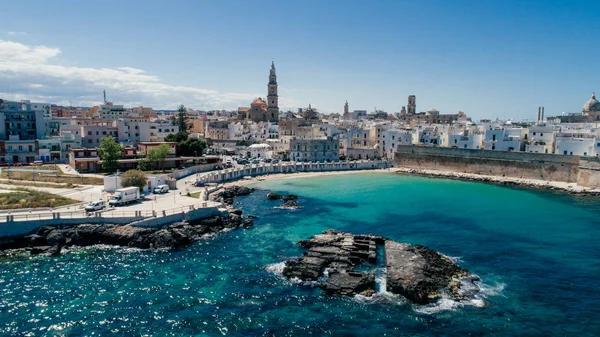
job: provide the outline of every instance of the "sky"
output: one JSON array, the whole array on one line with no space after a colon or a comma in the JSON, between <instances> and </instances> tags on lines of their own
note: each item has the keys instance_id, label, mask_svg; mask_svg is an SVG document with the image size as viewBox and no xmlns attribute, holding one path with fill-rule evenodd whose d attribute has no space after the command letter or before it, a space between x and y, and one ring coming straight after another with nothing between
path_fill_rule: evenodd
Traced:
<instances>
[{"instance_id":1,"label":"sky","mask_svg":"<svg viewBox=\"0 0 600 337\"><path fill-rule=\"evenodd\" d=\"M0 0L0 98L88 106L101 103L104 88L109 101L129 107L142 105L160 109L175 109L180 103L194 109L233 109L249 105L254 98L266 96L270 63L276 62L281 110L312 106L324 113L342 112L346 99L351 110L399 112L410 94L416 95L417 111L435 108L442 113L464 112L475 120L486 118L495 119L534 120L539 106L545 106L546 116L580 111L594 90L600 92L600 83L597 68L600 52L599 1L474 0L470 1L334 0L319 1L181 0L114 0L92 1L68 0Z\"/></svg>"}]
</instances>

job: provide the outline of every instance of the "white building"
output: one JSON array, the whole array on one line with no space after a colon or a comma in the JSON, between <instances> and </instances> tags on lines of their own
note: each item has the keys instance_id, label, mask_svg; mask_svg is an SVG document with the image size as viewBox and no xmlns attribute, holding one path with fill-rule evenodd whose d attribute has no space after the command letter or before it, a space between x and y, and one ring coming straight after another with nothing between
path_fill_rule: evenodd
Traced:
<instances>
[{"instance_id":1,"label":"white building","mask_svg":"<svg viewBox=\"0 0 600 337\"><path fill-rule=\"evenodd\" d=\"M249 146L248 149L248 153L249 151L251 157L254 158L272 158L272 149L270 145L263 143L261 144L254 144Z\"/></svg>"},{"instance_id":2,"label":"white building","mask_svg":"<svg viewBox=\"0 0 600 337\"><path fill-rule=\"evenodd\" d=\"M484 148L487 150L510 151L521 151L524 147L524 139L528 129L518 128L506 127L501 129L490 129L485 132Z\"/></svg>"},{"instance_id":3,"label":"white building","mask_svg":"<svg viewBox=\"0 0 600 337\"><path fill-rule=\"evenodd\" d=\"M132 145L138 142L163 142L167 135L179 132L179 127L172 125L166 121L160 121L152 122L146 119L131 119L125 118L125 119L117 121L118 135L119 142L123 144L128 144Z\"/></svg>"},{"instance_id":4,"label":"white building","mask_svg":"<svg viewBox=\"0 0 600 337\"><path fill-rule=\"evenodd\" d=\"M596 146L598 142L596 138L584 138L562 137L556 137L556 154L568 155L589 156L596 156Z\"/></svg>"},{"instance_id":5,"label":"white building","mask_svg":"<svg viewBox=\"0 0 600 337\"><path fill-rule=\"evenodd\" d=\"M483 141L484 137L483 134L475 133L471 133L467 130L461 135L449 135L449 146L452 147L468 149L482 149L483 145Z\"/></svg>"},{"instance_id":6,"label":"white building","mask_svg":"<svg viewBox=\"0 0 600 337\"><path fill-rule=\"evenodd\" d=\"M530 127L526 136L525 141L526 139L525 151L532 153L553 153L554 151L555 129L553 125L539 125Z\"/></svg>"},{"instance_id":7,"label":"white building","mask_svg":"<svg viewBox=\"0 0 600 337\"><path fill-rule=\"evenodd\" d=\"M389 158L394 158L394 154L396 150L399 145L412 145L417 143L418 133L412 130L406 130L390 129L392 130L387 130L382 133L382 141L381 145L383 148L383 156Z\"/></svg>"}]
</instances>

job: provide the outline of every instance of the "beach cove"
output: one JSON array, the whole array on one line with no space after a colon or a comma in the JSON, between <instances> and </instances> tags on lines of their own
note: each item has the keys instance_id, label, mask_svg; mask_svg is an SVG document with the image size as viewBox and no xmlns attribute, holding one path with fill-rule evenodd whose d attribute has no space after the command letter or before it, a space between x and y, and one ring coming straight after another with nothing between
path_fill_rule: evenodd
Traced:
<instances>
[{"instance_id":1,"label":"beach cove","mask_svg":"<svg viewBox=\"0 0 600 337\"><path fill-rule=\"evenodd\" d=\"M600 205L596 200L548 191L509 188L495 185L400 175L391 171L325 175L300 178L269 179L248 185L263 189L235 200L234 206L259 217L251 230L226 232L175 251L159 251L109 247L77 248L56 258L39 257L4 260L0 276L2 287L0 313L3 317L0 334L46 334L59 331L65 334L98 333L141 334L151 331L157 334L255 335L400 334L438 335L443 334L509 335L514 334L565 334L594 335L600 332L597 304L600 300L594 289L600 280L597 271L600 254L596 241L600 234L597 221ZM432 305L413 305L400 298L387 296L345 298L326 296L318 289L293 283L280 276L283 261L302 254L296 242L331 228L358 233L373 233L404 242L426 245L458 260L460 264L481 277L482 305L471 305L448 301ZM281 210L276 201L266 200L267 190L298 195L301 209Z\"/></svg>"}]
</instances>

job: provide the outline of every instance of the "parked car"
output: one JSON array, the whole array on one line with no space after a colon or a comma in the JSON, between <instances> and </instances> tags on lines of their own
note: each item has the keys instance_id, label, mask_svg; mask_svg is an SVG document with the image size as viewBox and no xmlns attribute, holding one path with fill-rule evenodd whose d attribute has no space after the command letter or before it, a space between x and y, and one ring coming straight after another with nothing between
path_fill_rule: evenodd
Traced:
<instances>
[{"instance_id":1,"label":"parked car","mask_svg":"<svg viewBox=\"0 0 600 337\"><path fill-rule=\"evenodd\" d=\"M86 212L90 212L99 211L105 208L105 202L101 200L98 201L95 201L91 202L87 205L84 208Z\"/></svg>"},{"instance_id":2,"label":"parked car","mask_svg":"<svg viewBox=\"0 0 600 337\"><path fill-rule=\"evenodd\" d=\"M223 166L219 165L215 165L214 168L214 170L222 170L224 169Z\"/></svg>"},{"instance_id":3,"label":"parked car","mask_svg":"<svg viewBox=\"0 0 600 337\"><path fill-rule=\"evenodd\" d=\"M207 183L206 183L202 181L196 181L194 184L195 187L203 187L207 186Z\"/></svg>"},{"instance_id":4,"label":"parked car","mask_svg":"<svg viewBox=\"0 0 600 337\"><path fill-rule=\"evenodd\" d=\"M254 159L250 162L253 164L259 164L260 162L260 160L258 159Z\"/></svg>"},{"instance_id":5,"label":"parked car","mask_svg":"<svg viewBox=\"0 0 600 337\"><path fill-rule=\"evenodd\" d=\"M153 193L155 194L159 194L168 193L169 191L169 186L167 185L158 185L153 189Z\"/></svg>"},{"instance_id":6,"label":"parked car","mask_svg":"<svg viewBox=\"0 0 600 337\"><path fill-rule=\"evenodd\" d=\"M227 162L224 167L227 168L232 168L233 166L231 162Z\"/></svg>"},{"instance_id":7,"label":"parked car","mask_svg":"<svg viewBox=\"0 0 600 337\"><path fill-rule=\"evenodd\" d=\"M279 159L272 159L271 163L275 164L279 163Z\"/></svg>"},{"instance_id":8,"label":"parked car","mask_svg":"<svg viewBox=\"0 0 600 337\"><path fill-rule=\"evenodd\" d=\"M272 159L270 158L265 158L264 161L266 163L271 163L272 161Z\"/></svg>"}]
</instances>

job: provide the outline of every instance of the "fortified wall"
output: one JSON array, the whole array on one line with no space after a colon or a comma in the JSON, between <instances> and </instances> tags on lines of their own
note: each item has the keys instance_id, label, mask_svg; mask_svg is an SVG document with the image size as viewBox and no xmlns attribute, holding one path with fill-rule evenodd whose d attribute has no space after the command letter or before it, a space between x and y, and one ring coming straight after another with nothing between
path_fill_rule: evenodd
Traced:
<instances>
[{"instance_id":1,"label":"fortified wall","mask_svg":"<svg viewBox=\"0 0 600 337\"><path fill-rule=\"evenodd\" d=\"M514 152L449 148L414 146L399 146L395 156L396 166L401 167L419 169L444 170L456 172L545 180L549 180L576 183L582 186L591 187L600 187L600 161L594 158L586 159L575 156L568 156L549 154Z\"/></svg>"}]
</instances>

